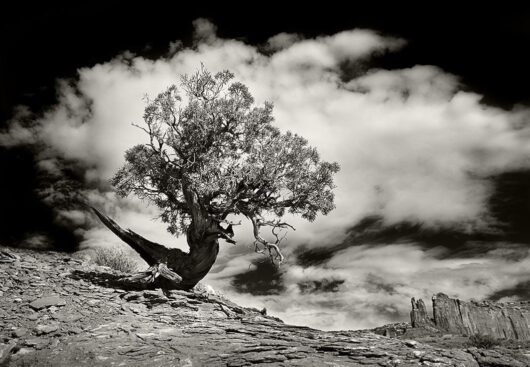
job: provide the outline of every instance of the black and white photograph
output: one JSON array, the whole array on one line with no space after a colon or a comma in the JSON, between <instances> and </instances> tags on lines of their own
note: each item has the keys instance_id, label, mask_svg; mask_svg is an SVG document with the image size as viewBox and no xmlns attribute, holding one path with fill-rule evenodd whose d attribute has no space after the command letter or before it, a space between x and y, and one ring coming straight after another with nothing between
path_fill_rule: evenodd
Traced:
<instances>
[{"instance_id":1,"label":"black and white photograph","mask_svg":"<svg viewBox=\"0 0 530 367\"><path fill-rule=\"evenodd\" d=\"M245 3L123 2L113 1L20 3L0 6L0 367L157 366L377 366L530 367L530 11L521 6L485 6L465 9L462 3L414 4L307 3Z\"/></svg>"}]
</instances>

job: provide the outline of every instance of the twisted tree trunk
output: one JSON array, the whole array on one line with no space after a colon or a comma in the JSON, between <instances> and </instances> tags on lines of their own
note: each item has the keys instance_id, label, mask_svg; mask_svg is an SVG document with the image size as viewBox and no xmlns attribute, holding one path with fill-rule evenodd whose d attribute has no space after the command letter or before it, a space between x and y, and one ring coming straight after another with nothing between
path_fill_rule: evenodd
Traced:
<instances>
[{"instance_id":1,"label":"twisted tree trunk","mask_svg":"<svg viewBox=\"0 0 530 367\"><path fill-rule=\"evenodd\" d=\"M138 253L149 265L150 269L128 279L142 282L151 283L156 281L161 283L164 288L181 289L187 290L192 288L209 272L217 257L219 249L218 239L219 235L219 225L206 216L193 216L193 220L188 229L187 239L190 250L187 254L179 249L169 248L148 240L129 229L125 230L119 226L116 222L96 209L91 207L100 220L114 233Z\"/></svg>"}]
</instances>

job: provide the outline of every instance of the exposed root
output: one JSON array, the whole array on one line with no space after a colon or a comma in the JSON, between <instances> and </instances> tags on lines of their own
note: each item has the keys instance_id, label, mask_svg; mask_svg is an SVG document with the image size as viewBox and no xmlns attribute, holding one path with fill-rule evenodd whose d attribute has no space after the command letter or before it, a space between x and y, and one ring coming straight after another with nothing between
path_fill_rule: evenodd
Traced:
<instances>
[{"instance_id":1,"label":"exposed root","mask_svg":"<svg viewBox=\"0 0 530 367\"><path fill-rule=\"evenodd\" d=\"M166 264L160 263L152 266L148 269L146 271L140 272L132 276L126 277L123 279L130 281L144 283L148 284L153 283L160 277L164 279L177 288L182 281L182 278L176 273L168 268Z\"/></svg>"}]
</instances>

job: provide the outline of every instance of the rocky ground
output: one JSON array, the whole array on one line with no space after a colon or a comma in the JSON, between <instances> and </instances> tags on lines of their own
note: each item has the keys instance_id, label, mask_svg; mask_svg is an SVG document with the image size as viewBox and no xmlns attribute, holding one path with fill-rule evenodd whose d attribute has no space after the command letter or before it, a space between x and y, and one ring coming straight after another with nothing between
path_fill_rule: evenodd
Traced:
<instances>
[{"instance_id":1,"label":"rocky ground","mask_svg":"<svg viewBox=\"0 0 530 367\"><path fill-rule=\"evenodd\" d=\"M0 248L16 256L16 261L0 263L0 366L247 366L251 365L292 366L529 366L524 350L508 354L503 347L489 350L421 343L416 341L388 337L368 331L325 332L309 328L286 325L279 319L262 314L259 310L240 307L218 295L198 290L192 292L174 291L165 294L160 290L135 290L128 284L120 281L120 273L57 253Z\"/></svg>"}]
</instances>

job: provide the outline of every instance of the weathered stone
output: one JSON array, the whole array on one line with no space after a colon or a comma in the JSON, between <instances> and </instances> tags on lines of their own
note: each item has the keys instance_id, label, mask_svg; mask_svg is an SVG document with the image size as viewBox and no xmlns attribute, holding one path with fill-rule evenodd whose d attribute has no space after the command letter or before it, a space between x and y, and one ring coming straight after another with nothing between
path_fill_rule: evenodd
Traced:
<instances>
[{"instance_id":1,"label":"weathered stone","mask_svg":"<svg viewBox=\"0 0 530 367\"><path fill-rule=\"evenodd\" d=\"M136 336L144 340L154 337L158 335L152 332L150 333L136 333Z\"/></svg>"},{"instance_id":2,"label":"weathered stone","mask_svg":"<svg viewBox=\"0 0 530 367\"><path fill-rule=\"evenodd\" d=\"M498 339L507 339L530 340L530 302L497 303L484 301L480 302L475 301L465 302L458 299L453 299L442 293L439 293L432 297L433 307L434 326L439 329L462 335L471 335L478 334L491 336ZM419 300L415 302L413 298L411 316L412 327L420 327L430 326L423 301Z\"/></svg>"},{"instance_id":3,"label":"weathered stone","mask_svg":"<svg viewBox=\"0 0 530 367\"><path fill-rule=\"evenodd\" d=\"M52 306L63 306L67 303L64 300L57 296L49 296L47 297L40 298L36 300L35 300L29 304L30 307L36 310L38 310Z\"/></svg>"},{"instance_id":4,"label":"weathered stone","mask_svg":"<svg viewBox=\"0 0 530 367\"><path fill-rule=\"evenodd\" d=\"M28 330L24 328L18 328L14 330L13 330L12 334L15 338L19 338L27 334Z\"/></svg>"},{"instance_id":5,"label":"weathered stone","mask_svg":"<svg viewBox=\"0 0 530 367\"><path fill-rule=\"evenodd\" d=\"M81 314L76 312L71 312L61 311L56 313L52 316L52 317L58 321L65 323L70 323L75 322L85 317Z\"/></svg>"},{"instance_id":6,"label":"weathered stone","mask_svg":"<svg viewBox=\"0 0 530 367\"><path fill-rule=\"evenodd\" d=\"M22 347L16 354L17 358L19 356L21 356L28 354L33 353L36 351L32 348L30 348Z\"/></svg>"},{"instance_id":7,"label":"weathered stone","mask_svg":"<svg viewBox=\"0 0 530 367\"><path fill-rule=\"evenodd\" d=\"M471 348L470 352L481 367L528 367L529 363L522 362L508 355L504 355L494 350L479 350L475 348Z\"/></svg>"},{"instance_id":8,"label":"weathered stone","mask_svg":"<svg viewBox=\"0 0 530 367\"><path fill-rule=\"evenodd\" d=\"M14 262L18 259L17 256L7 251L0 251L0 263L10 263Z\"/></svg>"},{"instance_id":9,"label":"weathered stone","mask_svg":"<svg viewBox=\"0 0 530 367\"><path fill-rule=\"evenodd\" d=\"M83 332L83 330L77 327L71 327L68 331L69 333L74 334L78 334Z\"/></svg>"},{"instance_id":10,"label":"weathered stone","mask_svg":"<svg viewBox=\"0 0 530 367\"><path fill-rule=\"evenodd\" d=\"M410 314L412 327L418 327L433 326L433 322L429 317L426 308L425 303L420 298L416 301L413 297L411 300L412 305L412 309Z\"/></svg>"},{"instance_id":11,"label":"weathered stone","mask_svg":"<svg viewBox=\"0 0 530 367\"><path fill-rule=\"evenodd\" d=\"M48 334L54 332L58 330L58 326L56 325L37 325L37 326L35 329L36 334L39 335Z\"/></svg>"},{"instance_id":12,"label":"weathered stone","mask_svg":"<svg viewBox=\"0 0 530 367\"><path fill-rule=\"evenodd\" d=\"M40 349L44 348L49 344L49 340L41 338L30 338L32 339L27 339L24 341L24 345L38 349Z\"/></svg>"}]
</instances>

